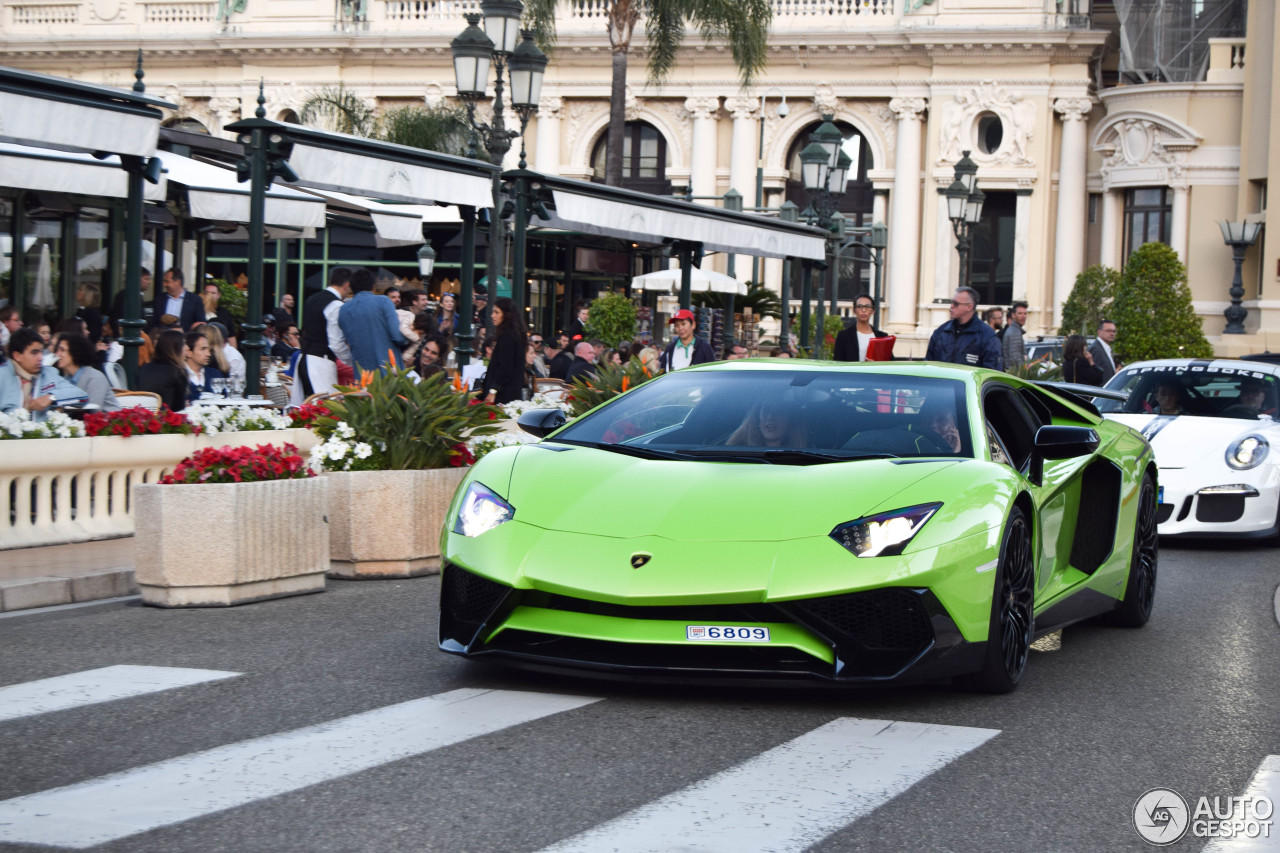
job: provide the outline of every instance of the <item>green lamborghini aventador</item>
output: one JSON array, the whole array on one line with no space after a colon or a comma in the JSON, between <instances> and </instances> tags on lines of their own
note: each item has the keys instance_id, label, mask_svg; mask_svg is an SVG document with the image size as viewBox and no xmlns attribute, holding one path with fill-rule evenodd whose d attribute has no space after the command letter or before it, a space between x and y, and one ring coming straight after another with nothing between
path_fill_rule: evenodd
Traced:
<instances>
[{"instance_id":1,"label":"green lamborghini aventador","mask_svg":"<svg viewBox=\"0 0 1280 853\"><path fill-rule=\"evenodd\" d=\"M453 499L441 541L443 570L438 643L444 652L538 668L627 678L784 680L854 684L961 677L974 689L1006 693L1019 683L1036 637L1099 614L1118 625L1140 627L1152 612L1157 569L1156 468L1151 448L1138 432L1100 417L1087 399L1064 387L1036 386L999 372L940 364L903 362L852 364L743 360L699 366L656 378L567 424L558 409L525 413L519 423L543 441L494 451L472 468Z\"/></svg>"}]
</instances>

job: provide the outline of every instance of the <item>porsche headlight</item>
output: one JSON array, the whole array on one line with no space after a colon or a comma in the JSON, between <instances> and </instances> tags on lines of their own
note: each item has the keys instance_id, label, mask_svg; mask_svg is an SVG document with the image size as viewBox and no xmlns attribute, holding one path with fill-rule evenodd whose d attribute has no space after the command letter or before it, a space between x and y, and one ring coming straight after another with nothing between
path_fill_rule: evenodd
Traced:
<instances>
[{"instance_id":1,"label":"porsche headlight","mask_svg":"<svg viewBox=\"0 0 1280 853\"><path fill-rule=\"evenodd\" d=\"M1231 444L1226 452L1226 462L1232 468L1238 470L1246 470L1254 468L1261 464L1268 454L1269 446L1267 439L1260 435L1254 434L1249 434L1238 439Z\"/></svg>"},{"instance_id":2,"label":"porsche headlight","mask_svg":"<svg viewBox=\"0 0 1280 853\"><path fill-rule=\"evenodd\" d=\"M839 525L829 534L834 540L858 557L894 556L900 554L911 540L940 507L942 503L930 503L878 514Z\"/></svg>"},{"instance_id":3,"label":"porsche headlight","mask_svg":"<svg viewBox=\"0 0 1280 853\"><path fill-rule=\"evenodd\" d=\"M514 508L494 492L479 482L471 482L461 502L453 529L454 532L469 537L475 537L495 528L513 517Z\"/></svg>"}]
</instances>

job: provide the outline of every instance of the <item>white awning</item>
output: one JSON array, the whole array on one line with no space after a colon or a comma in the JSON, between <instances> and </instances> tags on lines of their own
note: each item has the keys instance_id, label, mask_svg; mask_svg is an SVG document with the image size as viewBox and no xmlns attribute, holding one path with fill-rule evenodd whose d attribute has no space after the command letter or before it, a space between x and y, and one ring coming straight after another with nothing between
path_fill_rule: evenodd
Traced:
<instances>
[{"instance_id":1,"label":"white awning","mask_svg":"<svg viewBox=\"0 0 1280 853\"><path fill-rule=\"evenodd\" d=\"M160 156L171 180L186 187L191 217L228 222L249 223L250 187L248 183L240 183L232 170L163 151ZM276 182L266 193L264 223L294 229L323 228L325 223L325 206L324 201Z\"/></svg>"},{"instance_id":2,"label":"white awning","mask_svg":"<svg viewBox=\"0 0 1280 853\"><path fill-rule=\"evenodd\" d=\"M691 289L694 293L707 291L745 295L748 291L747 286L733 277L714 271L694 267L690 269ZM680 287L682 282L682 270L678 268L670 268L632 277L632 288L642 288L646 290L665 291Z\"/></svg>"},{"instance_id":3,"label":"white awning","mask_svg":"<svg viewBox=\"0 0 1280 853\"><path fill-rule=\"evenodd\" d=\"M161 115L157 107L172 108L176 106L143 93L10 68L0 68L0 141L85 152L101 151L150 157L155 153Z\"/></svg>"},{"instance_id":4,"label":"white awning","mask_svg":"<svg viewBox=\"0 0 1280 853\"><path fill-rule=\"evenodd\" d=\"M314 194L328 201L331 208L368 215L372 221L376 234L376 243L380 247L411 245L420 245L425 242L422 230L424 212L430 208L424 205L398 205L386 204L370 199L330 190L313 189Z\"/></svg>"},{"instance_id":5,"label":"white awning","mask_svg":"<svg viewBox=\"0 0 1280 853\"><path fill-rule=\"evenodd\" d=\"M117 157L113 155L101 160L84 153L68 152L11 143L0 143L0 186L33 190L117 198L127 198L128 176ZM145 200L164 202L166 194L165 180L162 176L157 184L143 183Z\"/></svg>"},{"instance_id":6,"label":"white awning","mask_svg":"<svg viewBox=\"0 0 1280 853\"><path fill-rule=\"evenodd\" d=\"M825 258L825 236L815 228L763 216L722 210L673 199L561 178L542 177L541 182L553 193L554 203L551 220L540 220L537 224L591 234L654 243L668 238L702 243L706 250L782 258L789 257L819 260Z\"/></svg>"},{"instance_id":7,"label":"white awning","mask_svg":"<svg viewBox=\"0 0 1280 853\"><path fill-rule=\"evenodd\" d=\"M297 186L413 203L438 202L488 208L493 206L492 180L484 171L488 164L366 139L290 125L288 135L295 140L287 162L298 176Z\"/></svg>"}]
</instances>

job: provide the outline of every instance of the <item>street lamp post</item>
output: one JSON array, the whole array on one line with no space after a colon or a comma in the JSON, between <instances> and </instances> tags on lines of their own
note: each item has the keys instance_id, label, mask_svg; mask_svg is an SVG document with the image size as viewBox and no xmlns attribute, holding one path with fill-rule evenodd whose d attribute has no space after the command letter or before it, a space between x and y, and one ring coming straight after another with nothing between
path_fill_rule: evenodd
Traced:
<instances>
[{"instance_id":1,"label":"street lamp post","mask_svg":"<svg viewBox=\"0 0 1280 853\"><path fill-rule=\"evenodd\" d=\"M541 59L542 64L535 75L530 66L531 55L524 45L517 47L524 4L518 0L480 0L481 14L468 13L465 17L469 25L451 43L458 98L465 104L472 129L472 157L478 143L482 142L492 164L501 166L514 138L522 135L530 113L535 110L541 83L541 68L545 68L546 60L534 45L529 45ZM501 216L495 216L490 220L489 257L486 267L489 286L496 289L504 264L505 227ZM491 66L495 72L495 90L490 123L478 122L475 117L476 104L486 97L487 83ZM521 132L507 129L504 118L506 81L503 77L510 61L511 104L521 115ZM493 188L495 213L501 210L501 177L495 174ZM517 298L523 302L523 293Z\"/></svg>"},{"instance_id":2,"label":"street lamp post","mask_svg":"<svg viewBox=\"0 0 1280 853\"><path fill-rule=\"evenodd\" d=\"M761 96L760 101L758 139L758 152L756 174L755 210L759 212L764 208L763 189L763 166L765 119L765 102L771 92L777 92L781 98L781 102L777 108L776 113L779 119L785 118L789 113L785 94L779 87L769 87ZM760 281L760 260L758 256L753 256L752 267L752 281Z\"/></svg>"},{"instance_id":3,"label":"street lamp post","mask_svg":"<svg viewBox=\"0 0 1280 853\"><path fill-rule=\"evenodd\" d=\"M810 143L800 154L803 186L811 194L811 202L801 215L806 222L831 232L827 244L827 257L832 260L813 264L822 270L836 268L838 240L843 237L842 216L836 212L836 203L844 192L852 160L842 149L844 136L834 124L831 115L823 115L823 122L810 136ZM808 344L808 302L812 289L807 281L803 297L801 337L803 346ZM818 344L824 342L822 295L818 307L819 326L816 332ZM836 302L838 268L831 278L834 308ZM805 267L806 279L811 278L811 267Z\"/></svg>"},{"instance_id":4,"label":"street lamp post","mask_svg":"<svg viewBox=\"0 0 1280 853\"><path fill-rule=\"evenodd\" d=\"M960 258L959 286L970 287L972 244L972 232L975 225L980 221L985 195L977 186L977 164L969 158L970 151L965 150L955 167L954 180L944 193L947 200L948 214L957 242L956 248Z\"/></svg>"},{"instance_id":5,"label":"street lamp post","mask_svg":"<svg viewBox=\"0 0 1280 853\"><path fill-rule=\"evenodd\" d=\"M1244 323L1248 311L1241 305L1244 292L1242 276L1242 266L1248 246L1254 245L1261 228L1260 223L1243 221L1235 222L1219 222L1224 242L1233 249L1234 275L1230 291L1231 305L1223 311L1227 324L1223 331L1224 334L1245 334Z\"/></svg>"}]
</instances>

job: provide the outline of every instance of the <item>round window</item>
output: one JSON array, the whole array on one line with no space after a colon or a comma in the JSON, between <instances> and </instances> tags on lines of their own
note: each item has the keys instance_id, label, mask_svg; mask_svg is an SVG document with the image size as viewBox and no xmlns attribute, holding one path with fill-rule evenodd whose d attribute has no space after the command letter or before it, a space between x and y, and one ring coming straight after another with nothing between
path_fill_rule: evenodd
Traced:
<instances>
[{"instance_id":1,"label":"round window","mask_svg":"<svg viewBox=\"0 0 1280 853\"><path fill-rule=\"evenodd\" d=\"M977 131L977 147L983 153L989 155L995 154L999 149L1003 140L1003 125L999 116L989 111L978 116Z\"/></svg>"}]
</instances>

